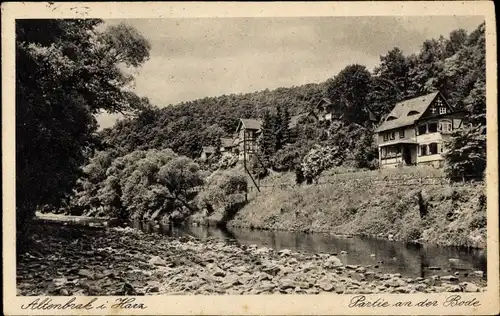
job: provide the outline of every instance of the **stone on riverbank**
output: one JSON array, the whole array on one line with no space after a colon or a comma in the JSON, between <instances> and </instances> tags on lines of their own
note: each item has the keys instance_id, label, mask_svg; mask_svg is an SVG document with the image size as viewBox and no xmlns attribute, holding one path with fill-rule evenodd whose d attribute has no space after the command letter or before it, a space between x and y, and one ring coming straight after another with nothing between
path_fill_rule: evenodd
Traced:
<instances>
[{"instance_id":1,"label":"stone on riverbank","mask_svg":"<svg viewBox=\"0 0 500 316\"><path fill-rule=\"evenodd\" d=\"M143 234L128 230L111 229L94 234L84 234L78 241L89 250L94 245L99 244L94 256L83 256L75 251L71 244L72 240L58 238L59 234L42 231L38 233L38 239L48 241L38 244L37 252L31 251L31 256L21 256L18 263L18 289L20 295L130 295L143 294L148 295L171 294L267 294L276 293L317 294L323 292L348 293L395 293L455 291L477 292L479 287L471 283L434 285L434 280L420 278L412 279L404 278L397 274L375 273L357 265L343 265L339 258L330 254L312 255L287 251L278 252L272 249L253 246L247 247L213 240L203 241L189 238L178 239L152 234ZM71 230L70 226L58 229Z\"/></svg>"}]
</instances>

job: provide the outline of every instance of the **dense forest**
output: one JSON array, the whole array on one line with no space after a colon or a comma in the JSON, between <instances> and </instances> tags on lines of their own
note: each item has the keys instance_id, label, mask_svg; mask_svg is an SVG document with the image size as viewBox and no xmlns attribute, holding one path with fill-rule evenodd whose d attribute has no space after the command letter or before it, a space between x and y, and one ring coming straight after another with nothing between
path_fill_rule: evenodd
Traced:
<instances>
[{"instance_id":1,"label":"dense forest","mask_svg":"<svg viewBox=\"0 0 500 316\"><path fill-rule=\"evenodd\" d=\"M322 83L242 94L226 95L196 100L179 104L159 107L150 105L138 116L119 121L111 128L106 129L101 132L104 145L115 150L121 155L137 150L158 149L170 148L179 154L194 158L198 156L202 146L217 144L217 139L232 134L237 126L239 118L263 118L266 112L276 112L277 107L285 109L292 115L309 111L323 97L329 97L340 112L344 113L344 127L334 126L329 134L340 141L343 137L335 137L336 134L345 134L350 138L352 132L362 135L357 127L349 126L353 124L370 128L367 122L367 109L372 110L380 119L390 111L395 102L437 90L440 90L454 107L469 111L478 123L484 123L485 103L485 40L483 23L470 34L461 29L451 32L447 38L443 37L428 40L423 43L420 52L416 54L406 55L397 47L380 57L380 64L371 72L363 65L349 65L336 75ZM313 143L325 140L325 130L306 133L314 141L304 147L311 150ZM335 141L327 140L325 144L336 145ZM349 149L353 149L356 144L350 144Z\"/></svg>"},{"instance_id":2,"label":"dense forest","mask_svg":"<svg viewBox=\"0 0 500 316\"><path fill-rule=\"evenodd\" d=\"M91 87L99 87L98 83L76 86L74 95L56 90L72 100L89 121L87 130L73 136L62 135L60 141L62 147L74 137L80 149L67 159L73 163L64 175L65 182L53 180L55 184L38 191L49 193L55 189L60 191L57 204L47 194L26 206L31 210L47 205L52 211L62 205L65 212L104 215L125 219L156 217L160 214L169 218L181 217L200 209L212 210L219 206L233 212L231 205L241 202L247 185L245 176L237 171L236 162L216 156L211 160L203 162L197 159L203 146L220 144L220 138L232 135L240 118L259 118L263 120L263 135L260 145L264 159L250 162L251 171L262 178L271 170L278 171L295 170L298 184L318 178L323 171L336 166L346 166L358 168L376 168L378 158L372 130L378 125L370 119L369 112L381 120L398 101L437 90L441 91L455 108L467 112L474 127L455 132L448 146L446 172L452 176L484 171L486 156L484 128L486 119L485 90L485 23L469 34L462 29L451 32L448 37L426 40L417 54L405 55L397 46L379 58L381 63L371 72L361 64L348 65L336 75L322 83L235 95L226 95L159 107L142 98L121 91L131 79L120 74L115 65L124 61L135 68L148 58L149 44L134 30L124 26L108 29L107 33L80 33L76 24L54 40L61 48L61 55L74 51L83 53L97 45L103 54L123 51L122 55L108 54L115 57L102 70L106 76L116 81L118 86L106 87L117 95L85 91ZM298 125L298 136L290 139L283 127L291 116L313 110L318 100L328 97L343 120L327 125L305 121ZM128 117L97 133L93 115L99 110L132 113ZM19 49L36 62L42 57L60 62L60 58L40 48L34 52L32 46L19 42ZM70 75L101 70L88 69L84 65L70 63ZM128 49L121 39L132 38L142 50ZM81 46L65 46L70 39L64 36L82 37ZM28 184L18 197L22 199L33 187ZM60 159L48 157L50 166L60 163ZM20 121L17 125L22 138L24 125ZM93 108L87 105L98 101L101 106ZM72 126L72 116L68 116L67 125ZM85 34L91 34L96 40L90 41ZM86 28L93 29L93 24L84 24ZM95 96L93 100L85 100L88 95ZM24 85L33 84L26 78ZM72 80L68 75L60 80ZM58 73L56 68L49 71ZM81 82L75 81L70 87Z\"/></svg>"}]
</instances>

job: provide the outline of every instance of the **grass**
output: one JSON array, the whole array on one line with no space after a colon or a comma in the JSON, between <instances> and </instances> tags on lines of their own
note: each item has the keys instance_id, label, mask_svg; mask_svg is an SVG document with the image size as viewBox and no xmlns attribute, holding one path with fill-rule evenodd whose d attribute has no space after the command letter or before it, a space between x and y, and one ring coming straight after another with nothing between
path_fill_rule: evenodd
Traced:
<instances>
[{"instance_id":1,"label":"grass","mask_svg":"<svg viewBox=\"0 0 500 316\"><path fill-rule=\"evenodd\" d=\"M229 224L233 226L280 230L325 232L386 237L390 234L397 240L408 241L418 241L442 245L477 247L481 248L486 246L486 206L480 202L484 195L484 184L446 184L440 181L426 185L420 185L419 178L442 177L442 170L423 167L341 173L336 169L324 174L317 185L294 185L294 177L293 173L275 174L263 181L260 193L252 192L249 203L241 210ZM424 218L420 218L418 195L420 191L428 208L428 214Z\"/></svg>"}]
</instances>

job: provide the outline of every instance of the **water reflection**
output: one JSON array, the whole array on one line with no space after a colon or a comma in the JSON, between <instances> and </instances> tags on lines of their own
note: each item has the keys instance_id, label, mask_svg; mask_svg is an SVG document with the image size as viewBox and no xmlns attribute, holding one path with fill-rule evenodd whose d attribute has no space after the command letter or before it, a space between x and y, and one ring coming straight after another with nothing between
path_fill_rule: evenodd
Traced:
<instances>
[{"instance_id":1,"label":"water reflection","mask_svg":"<svg viewBox=\"0 0 500 316\"><path fill-rule=\"evenodd\" d=\"M255 244L259 246L270 247L277 250L286 249L311 253L324 253L337 254L342 262L346 264L369 266L375 271L379 270L388 273L398 273L410 277L428 277L434 275L448 275L458 272L461 280L474 278L471 276L465 278L464 274L477 270L483 270L486 277L486 250L462 249L451 247L439 247L431 245L419 245L356 237L352 238L344 238L327 234L314 233L308 234L292 232L266 231L243 229L221 229L213 227L198 227L194 226L182 227L177 227L152 223L142 223L138 222L131 225L146 232L154 232L172 236L191 236L201 239L219 239L247 245ZM429 269L429 267L438 267L439 270ZM450 258L459 259L450 261ZM341 252L348 252L342 255Z\"/></svg>"}]
</instances>

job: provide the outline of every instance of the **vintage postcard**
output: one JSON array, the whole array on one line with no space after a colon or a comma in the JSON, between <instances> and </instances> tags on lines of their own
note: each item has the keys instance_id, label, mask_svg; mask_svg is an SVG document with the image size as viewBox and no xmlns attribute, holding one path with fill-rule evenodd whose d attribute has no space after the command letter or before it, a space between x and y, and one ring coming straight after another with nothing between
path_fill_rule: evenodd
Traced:
<instances>
[{"instance_id":1,"label":"vintage postcard","mask_svg":"<svg viewBox=\"0 0 500 316\"><path fill-rule=\"evenodd\" d=\"M2 3L3 303L5 315L493 315L499 313L497 65L496 25L493 1L371 2L87 2Z\"/></svg>"}]
</instances>

